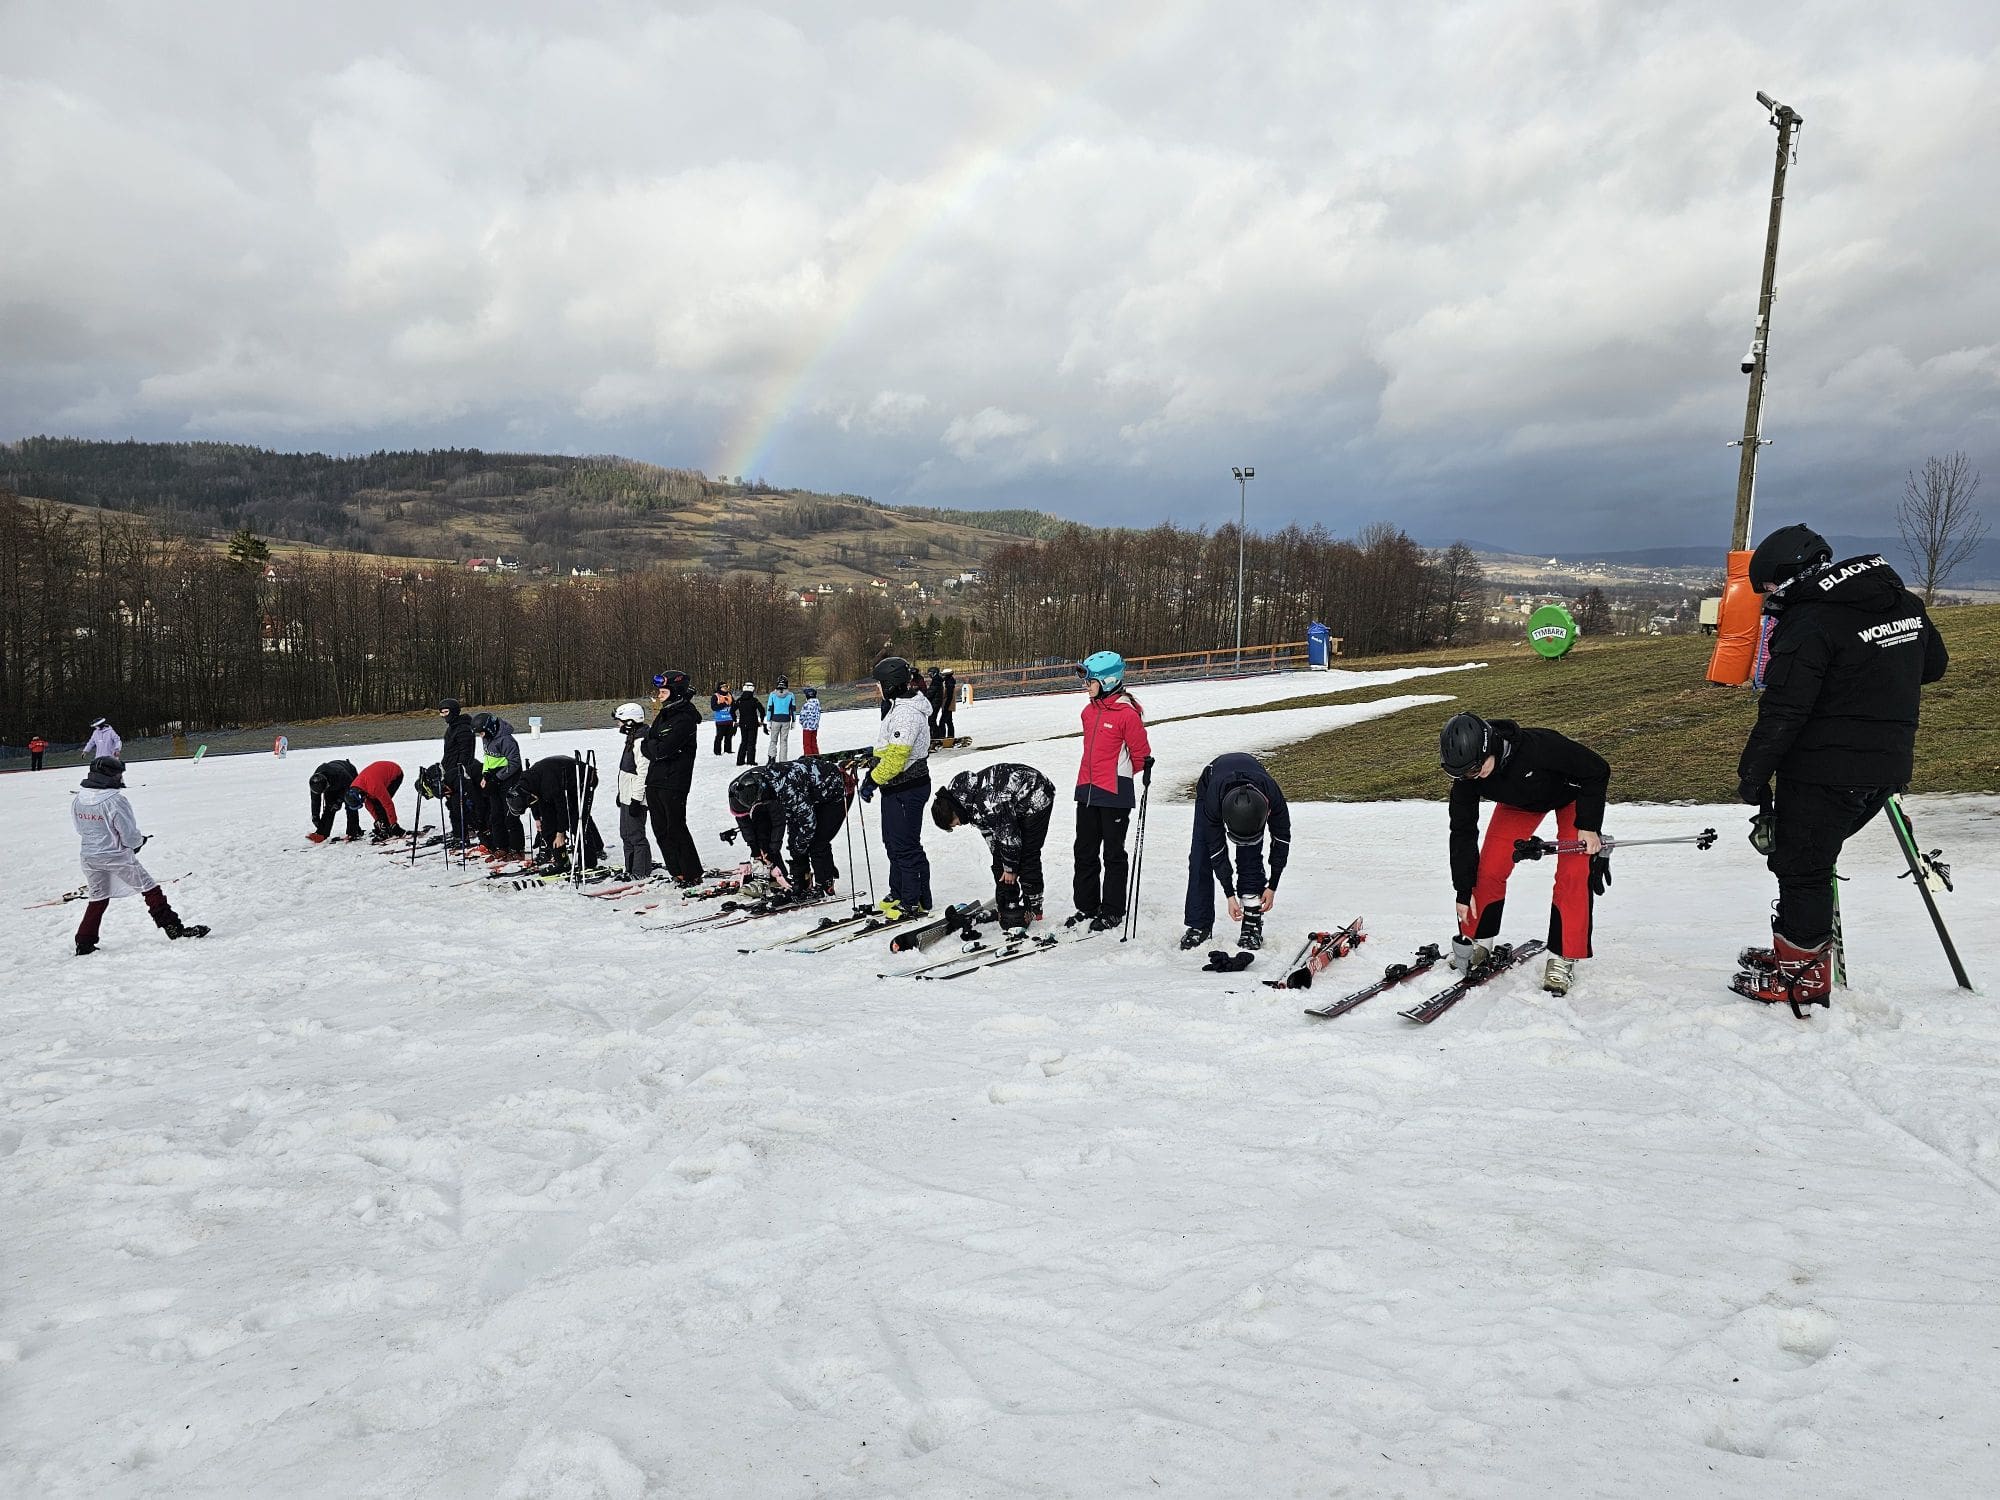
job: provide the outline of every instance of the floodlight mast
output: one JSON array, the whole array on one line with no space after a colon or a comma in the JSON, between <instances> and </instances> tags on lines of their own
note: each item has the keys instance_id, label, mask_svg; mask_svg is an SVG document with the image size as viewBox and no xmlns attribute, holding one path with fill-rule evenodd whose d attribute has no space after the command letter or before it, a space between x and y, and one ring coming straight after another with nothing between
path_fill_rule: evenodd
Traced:
<instances>
[{"instance_id":1,"label":"floodlight mast","mask_svg":"<svg viewBox=\"0 0 2000 1500\"><path fill-rule=\"evenodd\" d=\"M1771 114L1770 122L1777 131L1776 161L1757 319L1744 365L1749 381L1744 430L1738 442L1741 452L1731 546L1731 550L1742 551L1748 546L1753 511L1757 455L1765 440L1761 439L1761 409L1767 372L1767 355L1781 219L1788 166L1796 152L1796 137L1804 119L1793 109L1759 90L1755 97Z\"/></svg>"},{"instance_id":2,"label":"floodlight mast","mask_svg":"<svg viewBox=\"0 0 2000 1500\"><path fill-rule=\"evenodd\" d=\"M1240 674L1242 665L1244 602L1244 531L1247 508L1247 483L1255 477L1255 466L1232 466L1232 473L1239 483L1239 527L1238 531L1239 549L1237 591L1235 670Z\"/></svg>"}]
</instances>

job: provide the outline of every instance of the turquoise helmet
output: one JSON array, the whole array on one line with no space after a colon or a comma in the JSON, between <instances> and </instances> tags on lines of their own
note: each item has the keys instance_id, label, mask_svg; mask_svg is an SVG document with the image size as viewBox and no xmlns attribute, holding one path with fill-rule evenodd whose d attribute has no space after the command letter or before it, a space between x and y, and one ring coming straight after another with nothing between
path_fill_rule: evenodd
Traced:
<instances>
[{"instance_id":1,"label":"turquoise helmet","mask_svg":"<svg viewBox=\"0 0 2000 1500\"><path fill-rule=\"evenodd\" d=\"M1107 693L1117 690L1122 684L1125 672L1125 661L1118 653L1106 650L1094 653L1084 659L1078 666L1078 675L1087 681L1095 680L1100 683L1103 691Z\"/></svg>"}]
</instances>

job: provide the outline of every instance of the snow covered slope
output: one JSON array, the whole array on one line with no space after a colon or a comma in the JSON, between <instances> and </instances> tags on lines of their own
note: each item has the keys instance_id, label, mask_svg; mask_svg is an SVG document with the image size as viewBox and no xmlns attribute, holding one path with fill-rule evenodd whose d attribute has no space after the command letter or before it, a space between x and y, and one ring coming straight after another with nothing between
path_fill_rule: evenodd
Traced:
<instances>
[{"instance_id":1,"label":"snow covered slope","mask_svg":"<svg viewBox=\"0 0 2000 1500\"><path fill-rule=\"evenodd\" d=\"M1217 977L1176 951L1189 810L1164 798L1223 748L1264 747L1452 692L1450 676L1409 682L1410 699L1162 724L1141 930L944 985L875 979L881 947L739 954L753 928L703 935L646 930L658 917L558 890L505 891L353 845L306 846L306 757L135 767L132 797L177 906L216 935L168 945L132 901L114 905L98 955L68 956L76 909L20 909L77 883L64 772L0 778L9 860L0 880L0 1493L9 1496L1679 1496L1982 1496L1995 1492L2000 1326L2000 1023L1991 1000L1956 992L1884 827L1855 841L1844 896L1854 988L1804 1025L1726 992L1735 947L1761 930L1771 886L1733 808L1615 808L1610 830L1633 838L1720 827L1716 849L1631 849L1598 913L1599 956L1563 1001L1516 974L1421 1030L1395 1015L1425 984L1321 1024L1257 983L1308 928L1365 915L1373 936L1312 997L1359 986L1449 921L1442 804L1309 805L1259 967ZM1961 889L1944 904L1976 979L2000 970L2000 803L1948 798L1913 805L1921 835L1953 857ZM1009 750L945 755L936 769L1020 758L1072 780L1076 698L979 706L960 727ZM1154 689L1153 719L1327 690L1325 676ZM941 900L986 889L977 835L927 832ZM694 828L712 861L729 765L703 751ZM1519 870L1508 936L1541 936L1550 864ZM1052 911L1069 877L1066 817L1050 841ZM871 721L829 715L828 746L865 743ZM610 732L529 747L612 752ZM416 766L432 746L362 748Z\"/></svg>"}]
</instances>

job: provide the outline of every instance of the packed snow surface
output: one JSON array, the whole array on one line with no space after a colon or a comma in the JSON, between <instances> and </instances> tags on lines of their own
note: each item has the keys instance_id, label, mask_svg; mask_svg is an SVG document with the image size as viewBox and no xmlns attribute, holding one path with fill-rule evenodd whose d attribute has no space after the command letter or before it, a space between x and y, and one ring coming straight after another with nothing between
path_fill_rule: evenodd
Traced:
<instances>
[{"instance_id":1,"label":"packed snow surface","mask_svg":"<svg viewBox=\"0 0 2000 1500\"><path fill-rule=\"evenodd\" d=\"M886 979L880 940L815 956L737 949L803 929L804 916L709 933L657 931L675 909L488 884L443 862L304 841L310 756L140 765L130 779L150 866L207 941L167 944L130 899L113 905L97 955L70 956L77 906L23 910L78 884L64 770L0 778L7 841L0 955L0 1494L23 1497L1254 1496L1985 1496L2000 1490L2000 1023L1993 1000L1957 991L1883 824L1850 846L1843 896L1853 987L1804 1024L1727 992L1736 947L1762 933L1772 881L1742 839L1743 809L1616 806L1609 831L1633 838L1720 828L1718 847L1630 849L1597 913L1599 952L1565 1000L1516 971L1423 1030L1396 1013L1443 982L1412 984L1329 1023L1302 1017L1300 995L1260 987L1309 929L1364 916L1371 936L1309 998L1345 993L1449 927L1441 804L1305 805L1265 953L1247 974L1211 975L1177 951L1191 781L1204 761L1425 702L1441 717L1462 679L1431 673L1386 702L1288 710L1286 698L1385 679L1339 674L1152 689L1150 718L1266 707L1160 725L1141 929L945 984ZM1976 980L2000 971L2000 803L1967 797L1914 802L1919 834L1953 859L1959 890L1941 900ZM936 775L1005 757L1074 780L1076 697L979 704L960 717L982 748L940 756ZM988 890L978 835L927 833L941 901ZM704 732L693 827L714 864L727 775ZM1519 868L1506 936L1542 936L1550 862ZM1059 808L1050 850L1051 915L1067 911L1068 816ZM610 731L524 742L530 754L616 750ZM872 715L829 715L825 745L865 743ZM427 745L354 747L351 759L433 760Z\"/></svg>"}]
</instances>

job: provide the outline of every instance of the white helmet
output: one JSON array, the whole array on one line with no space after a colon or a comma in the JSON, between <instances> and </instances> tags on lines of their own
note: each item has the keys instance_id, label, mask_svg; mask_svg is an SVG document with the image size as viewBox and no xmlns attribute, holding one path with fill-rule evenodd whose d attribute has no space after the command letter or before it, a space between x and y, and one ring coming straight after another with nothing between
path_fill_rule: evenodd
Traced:
<instances>
[{"instance_id":1,"label":"white helmet","mask_svg":"<svg viewBox=\"0 0 2000 1500\"><path fill-rule=\"evenodd\" d=\"M755 684L751 681L746 681L742 684L741 691L745 693L755 693Z\"/></svg>"},{"instance_id":2,"label":"white helmet","mask_svg":"<svg viewBox=\"0 0 2000 1500\"><path fill-rule=\"evenodd\" d=\"M626 702L615 708L613 716L616 723L645 723L646 717L644 709L635 702Z\"/></svg>"}]
</instances>

